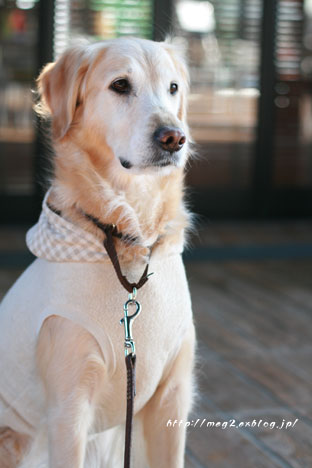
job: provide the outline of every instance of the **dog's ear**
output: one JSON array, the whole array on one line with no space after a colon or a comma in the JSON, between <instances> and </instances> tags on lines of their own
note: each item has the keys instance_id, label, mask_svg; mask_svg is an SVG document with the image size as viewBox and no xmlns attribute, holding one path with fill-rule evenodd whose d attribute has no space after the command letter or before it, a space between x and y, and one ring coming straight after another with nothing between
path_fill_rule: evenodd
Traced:
<instances>
[{"instance_id":1,"label":"dog's ear","mask_svg":"<svg viewBox=\"0 0 312 468\"><path fill-rule=\"evenodd\" d=\"M182 84L180 105L178 113L178 117L182 122L186 124L187 104L187 96L189 89L189 85L190 79L186 61L186 52L185 48L183 44L177 44L173 42L172 38L167 38L163 43L163 45L170 56L182 80Z\"/></svg>"},{"instance_id":2,"label":"dog's ear","mask_svg":"<svg viewBox=\"0 0 312 468\"><path fill-rule=\"evenodd\" d=\"M80 104L83 98L81 90L83 80L88 68L88 61L84 51L86 50L81 47L76 47L68 50L54 63L47 64L42 71L37 80L39 93L41 96L41 105L42 113L49 113L52 117L52 131L54 139L60 139L65 136L72 122L77 105Z\"/></svg>"}]
</instances>

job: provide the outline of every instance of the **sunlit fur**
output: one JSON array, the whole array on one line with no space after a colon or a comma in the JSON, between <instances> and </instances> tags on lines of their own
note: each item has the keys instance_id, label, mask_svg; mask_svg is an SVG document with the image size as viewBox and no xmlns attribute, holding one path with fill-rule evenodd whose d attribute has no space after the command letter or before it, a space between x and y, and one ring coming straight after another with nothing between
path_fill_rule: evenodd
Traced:
<instances>
[{"instance_id":1,"label":"sunlit fur","mask_svg":"<svg viewBox=\"0 0 312 468\"><path fill-rule=\"evenodd\" d=\"M156 167L149 164L154 150L152 135L159 126L168 125L179 127L188 135L188 130L185 119L188 76L183 60L171 44L133 39L122 39L73 48L65 53L56 64L46 66L39 77L38 84L41 95L41 113L52 114L52 130L55 153L55 173L53 201L69 219L77 219L78 207L104 221L116 224L120 230L140 238L142 246L151 246L161 235L161 243L176 242L190 220L183 204L183 168L188 155L187 142L179 153L177 166ZM109 89L111 82L122 77L129 77L133 86L133 96L120 96ZM125 249L121 243L118 248L125 261L148 254L146 249ZM179 88L177 95L173 96L168 92L171 81L178 82ZM130 170L122 167L119 158L127 159L133 166ZM87 230L93 230L92 226L80 217L79 221Z\"/></svg>"},{"instance_id":2,"label":"sunlit fur","mask_svg":"<svg viewBox=\"0 0 312 468\"><path fill-rule=\"evenodd\" d=\"M188 143L178 152L175 164L161 168L152 164L156 149L152 136L158 127L170 125L181 128L189 139L186 121L186 104L188 85L188 75L183 59L172 44L128 38L74 47L63 54L57 62L46 66L38 78L40 100L36 109L42 116L51 118L55 170L49 202L62 212L62 216L102 238L103 234L86 219L81 211L91 214L103 222L116 224L119 231L138 238L140 245L129 245L116 239L116 248L124 271L131 271L133 265L144 264L151 253L165 256L171 245L184 242L184 233L190 218L183 201L184 168L188 155ZM117 446L115 440L123 440L123 433L114 432L111 444L108 437L86 444L87 430L97 417L96 407L107 378L101 352L95 338L80 326L60 317L52 316L45 321L40 333L37 352L38 368L47 393L48 432L39 431L22 463L17 465L21 448L30 441L21 442L21 435L17 434L15 455L13 451L7 468L36 468L40 466L52 468L82 468L119 467L122 463L122 443ZM146 446L134 466L138 468L145 466L144 450L151 468L183 468L185 431L181 426L169 431L163 431L168 417L186 420L192 399L192 374L195 336L191 325L181 344L181 348L163 371L163 375L158 387L137 418L135 445L145 440ZM110 83L125 76L132 82L133 92L130 96L120 96L110 89ZM173 80L179 87L177 94L172 96L168 90ZM124 401L124 396L119 388L114 388L116 401ZM124 158L132 164L131 169L124 169L119 160ZM0 446L0 463L7 449L8 444ZM49 463L47 453L39 450L49 440ZM154 350L145 349L149 359ZM173 304L168 303L168 315ZM125 379L122 368L121 383Z\"/></svg>"}]
</instances>

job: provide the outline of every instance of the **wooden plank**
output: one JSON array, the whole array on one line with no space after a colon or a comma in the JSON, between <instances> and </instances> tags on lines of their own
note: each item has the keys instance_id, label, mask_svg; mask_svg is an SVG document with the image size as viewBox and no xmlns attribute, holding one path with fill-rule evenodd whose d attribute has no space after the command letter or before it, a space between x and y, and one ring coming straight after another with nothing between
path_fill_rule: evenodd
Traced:
<instances>
[{"instance_id":1,"label":"wooden plank","mask_svg":"<svg viewBox=\"0 0 312 468\"><path fill-rule=\"evenodd\" d=\"M253 278L257 281L263 282L267 279L267 275L272 278L274 284L282 286L285 285L290 286L297 283L298 287L309 285L307 286L312 286L312 263L311 259L294 259L289 261L285 260L280 262L270 260L258 262L257 266L252 262L245 262L246 264L239 263L231 265L229 265L235 268L237 272L245 272L249 270L253 274Z\"/></svg>"},{"instance_id":2,"label":"wooden plank","mask_svg":"<svg viewBox=\"0 0 312 468\"><path fill-rule=\"evenodd\" d=\"M191 286L191 290L194 294L196 303L198 306L195 310L196 315L198 312L207 315L218 322L231 333L232 332L248 341L252 342L252 348L259 354L264 347L271 346L274 342L274 347L280 346L285 344L285 335L284 330L280 328L278 322L271 320L271 317L264 313L259 313L256 309L246 306L245 301L242 301L230 292L223 292L222 287L205 286L198 283ZM203 299L202 293L207 293L207 300Z\"/></svg>"},{"instance_id":3,"label":"wooden plank","mask_svg":"<svg viewBox=\"0 0 312 468\"><path fill-rule=\"evenodd\" d=\"M201 373L202 379L201 390L211 404L225 415L231 414L241 418L256 415L263 418L270 416L272 420L286 418L294 421L296 414L303 417L293 433L260 429L248 435L256 445L277 455L278 463L300 468L312 466L312 430L310 397L312 388L311 381L311 314L298 309L298 305L290 302L286 296L280 295L279 286L270 280L270 285L255 274L258 262L245 266L244 262L243 275L240 270L241 264L205 265L188 265L188 274L193 295L193 305L198 326L198 334L206 343L206 355L202 360ZM220 362L224 368L222 373L215 368L220 366ZM287 288L287 279L283 287ZM233 379L233 374L240 378ZM204 366L209 362L209 368ZM265 276L265 270L261 273Z\"/></svg>"},{"instance_id":4,"label":"wooden plank","mask_svg":"<svg viewBox=\"0 0 312 468\"><path fill-rule=\"evenodd\" d=\"M306 310L312 310L312 264L311 260L284 262L276 262L260 263L257 268L252 268L248 265L239 264L235 265L235 269L243 275L249 275L256 282L269 290L273 287L278 291L280 295L292 301L296 307L302 308Z\"/></svg>"},{"instance_id":5,"label":"wooden plank","mask_svg":"<svg viewBox=\"0 0 312 468\"><path fill-rule=\"evenodd\" d=\"M240 220L239 222L227 221L211 221L208 223L197 226L197 230L193 237L194 246L203 245L209 246L218 245L233 245L278 244L282 244L312 243L312 222L308 220L300 221L284 221L280 222L274 221L269 221L263 222Z\"/></svg>"},{"instance_id":6,"label":"wooden plank","mask_svg":"<svg viewBox=\"0 0 312 468\"><path fill-rule=\"evenodd\" d=\"M201 464L194 453L187 447L186 446L185 461L185 468L206 468L206 465Z\"/></svg>"},{"instance_id":7,"label":"wooden plank","mask_svg":"<svg viewBox=\"0 0 312 468\"><path fill-rule=\"evenodd\" d=\"M285 468L285 465L276 464L272 458L248 439L241 431L233 429L224 430L218 427L208 427L203 424L202 427L197 426L188 429L187 449L187 453L196 467L201 468L207 467L212 468L227 468L230 466L249 468L273 468L280 467ZM202 421L206 417L208 421L221 422L223 419L222 414L215 411L208 411L206 406L204 410L192 415L196 422L196 417Z\"/></svg>"},{"instance_id":8,"label":"wooden plank","mask_svg":"<svg viewBox=\"0 0 312 468\"><path fill-rule=\"evenodd\" d=\"M198 372L200 380L199 388L205 394L225 413L235 415L236 413L243 414L243 413L250 414L254 412L258 412L268 408L275 411L284 410L288 405L277 403L271 396L260 387L255 380L246 378L243 372L238 371L233 359L231 360L210 347L209 341L207 345L202 343L199 350L200 354L200 367Z\"/></svg>"},{"instance_id":9,"label":"wooden plank","mask_svg":"<svg viewBox=\"0 0 312 468\"><path fill-rule=\"evenodd\" d=\"M218 355L211 355L210 349L206 346L201 346L203 357L203 366L201 374L201 393L206 409L206 415L216 410L218 418L224 421L234 418L236 423L256 420L260 420L281 425L283 420L294 423L296 419L291 407L284 404L280 405L275 398L258 386L256 380L245 379L241 372L237 372L236 364L237 358L229 365L225 359L218 359ZM219 431L223 433L230 431L237 433L263 451L272 462L277 462L278 466L289 466L298 467L309 466L312 461L312 424L308 424L300 418L293 428L286 429L268 428L262 426L251 428L227 428ZM245 466L236 459L236 453L234 458L236 466ZM249 367L255 368L255 362L251 362ZM209 434L217 428L211 428ZM255 461L254 466L259 466Z\"/></svg>"},{"instance_id":10,"label":"wooden plank","mask_svg":"<svg viewBox=\"0 0 312 468\"><path fill-rule=\"evenodd\" d=\"M291 314L288 310L289 304L277 305L272 306L270 297L269 305L264 305L268 299L262 290L255 295L255 291L250 287L242 286L237 278L227 279L227 274L224 270L224 277L227 281L227 287L221 287L219 282L216 288L199 286L198 280L195 287L191 281L191 290L195 290L194 309L200 323L200 329L199 336L208 343L210 348L226 357L230 357L232 363L237 358L237 364L243 371L258 381L280 399L304 412L309 404L312 387L310 375L309 354L311 350L311 328L312 317L303 316L297 313L291 307ZM296 370L296 357L292 366L282 360L286 350L294 350L303 356L300 367L301 371ZM235 296L228 282L234 282ZM292 357L295 353L288 352L289 361L292 362ZM235 297L240 299L239 304L235 303ZM250 358L244 366L244 360ZM259 309L258 296L261 300ZM261 372L257 374L261 364ZM202 298L207 294L207 300ZM203 279L203 272L199 274ZM256 360L257 366L253 365Z\"/></svg>"},{"instance_id":11,"label":"wooden plank","mask_svg":"<svg viewBox=\"0 0 312 468\"><path fill-rule=\"evenodd\" d=\"M232 346L232 352L239 349L249 348L249 353L258 354L260 355L264 349L273 351L277 349L284 349L295 342L298 346L309 345L311 333L309 329L309 323L305 319L302 324L284 324L282 317L271 317L269 313L265 313L265 308L258 309L253 306L249 306L248 302L237 300L237 297L228 292L222 293L222 288L214 288L210 286L206 286L191 282L191 290L193 294L193 300L196 320L202 321L201 326L206 323L210 330L213 326L218 330L219 338L222 342L222 346ZM203 294L207 294L207 299L203 299ZM225 343L223 337L228 341ZM300 335L295 335L296 331Z\"/></svg>"},{"instance_id":12,"label":"wooden plank","mask_svg":"<svg viewBox=\"0 0 312 468\"><path fill-rule=\"evenodd\" d=\"M261 320L265 324L267 324L266 333L258 334L258 340L262 340L264 345L276 346L279 342L280 344L287 343L290 345L300 345L303 341L310 342L312 337L311 328L311 314L303 309L298 308L298 306L285 298L284 300L277 292L261 286L252 281L248 276L242 278L229 269L228 264L216 265L209 269L202 264L193 266L192 275L197 271L195 288L200 283L203 287L206 283L219 291L219 296L225 295L238 305L241 316L251 323L259 324Z\"/></svg>"},{"instance_id":13,"label":"wooden plank","mask_svg":"<svg viewBox=\"0 0 312 468\"><path fill-rule=\"evenodd\" d=\"M200 400L197 410L192 414L192 418L195 422L197 417L202 423L204 420L224 423L233 418L240 418L240 421L251 421L255 418L272 421L280 421L289 414L286 407L281 408L265 394L251 383L239 378L233 366L229 368L223 360L216 359L215 355L210 355L210 350L201 346L202 354L200 376ZM278 442L274 449L264 439L273 433L272 429L242 429L231 427L224 428L212 427L204 423L200 426L189 428L188 446L193 452L204 466L215 467L241 466L248 467L287 467L294 466L280 452ZM279 430L279 437L274 441L283 440L284 434ZM263 439L256 434L262 431L264 435ZM295 444L291 439L292 447Z\"/></svg>"}]
</instances>

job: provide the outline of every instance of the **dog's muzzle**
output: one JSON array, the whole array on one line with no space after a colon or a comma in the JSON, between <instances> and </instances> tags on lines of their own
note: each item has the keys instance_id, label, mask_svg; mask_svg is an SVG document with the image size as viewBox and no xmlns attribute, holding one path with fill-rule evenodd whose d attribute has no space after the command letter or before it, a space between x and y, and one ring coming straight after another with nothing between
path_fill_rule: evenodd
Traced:
<instances>
[{"instance_id":1,"label":"dog's muzzle","mask_svg":"<svg viewBox=\"0 0 312 468\"><path fill-rule=\"evenodd\" d=\"M163 167L171 165L178 165L181 155L180 151L186 142L186 137L183 131L177 127L163 126L156 129L152 136L152 146L149 159L144 162L142 166L136 166L139 167L144 168L156 166L157 167ZM127 159L119 158L122 166L126 169L132 169L134 166Z\"/></svg>"},{"instance_id":2,"label":"dog's muzzle","mask_svg":"<svg viewBox=\"0 0 312 468\"><path fill-rule=\"evenodd\" d=\"M180 151L183 147L186 141L186 137L184 133L180 128L176 127L163 126L158 128L153 135L153 146L154 148L152 162L151 160L153 166L162 167L173 165L178 165L181 155Z\"/></svg>"},{"instance_id":3,"label":"dog's muzzle","mask_svg":"<svg viewBox=\"0 0 312 468\"><path fill-rule=\"evenodd\" d=\"M170 153L173 153L181 150L186 141L186 137L183 131L176 127L171 127L165 126L157 129L154 133L153 138L157 145L163 150Z\"/></svg>"}]
</instances>

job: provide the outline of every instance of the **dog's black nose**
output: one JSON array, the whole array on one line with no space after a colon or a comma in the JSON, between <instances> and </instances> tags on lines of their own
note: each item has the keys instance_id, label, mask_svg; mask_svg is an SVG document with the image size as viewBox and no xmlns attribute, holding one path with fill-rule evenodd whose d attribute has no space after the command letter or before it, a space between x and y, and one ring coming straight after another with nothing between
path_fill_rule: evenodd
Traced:
<instances>
[{"instance_id":1,"label":"dog's black nose","mask_svg":"<svg viewBox=\"0 0 312 468\"><path fill-rule=\"evenodd\" d=\"M183 146L186 140L186 136L181 129L174 127L161 127L156 130L154 134L154 139L161 148L171 153L179 151Z\"/></svg>"}]
</instances>

